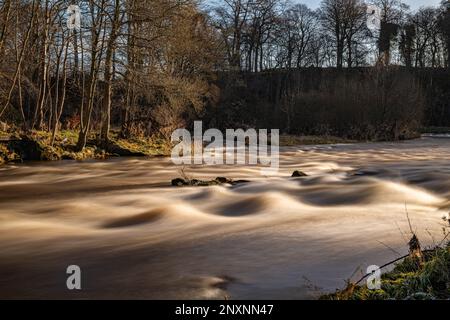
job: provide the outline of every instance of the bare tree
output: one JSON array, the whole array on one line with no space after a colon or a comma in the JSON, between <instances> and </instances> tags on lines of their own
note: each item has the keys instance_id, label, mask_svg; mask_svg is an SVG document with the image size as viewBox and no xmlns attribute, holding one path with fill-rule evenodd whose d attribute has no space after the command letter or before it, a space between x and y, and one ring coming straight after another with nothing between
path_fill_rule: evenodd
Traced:
<instances>
[{"instance_id":1,"label":"bare tree","mask_svg":"<svg viewBox=\"0 0 450 320\"><path fill-rule=\"evenodd\" d=\"M347 49L347 66L352 67L354 63L357 58L359 41L362 34L366 32L367 29L366 24L366 5L362 1L358 0L348 0L345 7L345 38Z\"/></svg>"},{"instance_id":2,"label":"bare tree","mask_svg":"<svg viewBox=\"0 0 450 320\"><path fill-rule=\"evenodd\" d=\"M21 71L22 64L26 54L26 50L31 33L32 33L35 22L37 8L35 0L33 0L31 4L31 15L28 24L27 31L18 55L17 63L15 69L12 81L2 108L0 111L0 119L3 114L9 105L10 104L12 95Z\"/></svg>"},{"instance_id":3,"label":"bare tree","mask_svg":"<svg viewBox=\"0 0 450 320\"><path fill-rule=\"evenodd\" d=\"M110 20L110 29L106 42L106 51L104 63L104 80L103 97L101 115L101 123L100 140L102 145L106 148L108 145L109 134L111 118L111 102L113 70L113 58L116 47L116 42L118 38L124 15L121 12L121 4L119 0L114 0L112 10L112 14ZM108 10L108 7L103 9Z\"/></svg>"},{"instance_id":4,"label":"bare tree","mask_svg":"<svg viewBox=\"0 0 450 320\"><path fill-rule=\"evenodd\" d=\"M346 10L347 0L323 0L321 4L320 13L322 24L324 31L328 33L332 39L334 44L336 60L336 64L337 68L343 68L343 61L346 37L348 30L348 23L346 15Z\"/></svg>"},{"instance_id":5,"label":"bare tree","mask_svg":"<svg viewBox=\"0 0 450 320\"><path fill-rule=\"evenodd\" d=\"M304 5L300 4L296 4L288 7L279 20L279 24L277 35L278 43L281 47L281 53L283 56L285 61L286 67L290 68L294 66L299 68L304 66L312 61L312 42L315 36L318 32L318 18L316 13Z\"/></svg>"},{"instance_id":6,"label":"bare tree","mask_svg":"<svg viewBox=\"0 0 450 320\"><path fill-rule=\"evenodd\" d=\"M214 21L216 28L220 30L222 37L222 39L226 49L229 63L231 68L237 69L241 69L241 48L244 29L243 29L247 21L249 14L251 2L250 0L223 0L213 10L215 18Z\"/></svg>"},{"instance_id":7,"label":"bare tree","mask_svg":"<svg viewBox=\"0 0 450 320\"><path fill-rule=\"evenodd\" d=\"M77 150L81 150L85 147L91 124L91 119L94 106L97 89L100 66L104 48L106 34L102 32L106 18L106 13L104 9L106 5L106 0L101 0L99 4L96 3L92 0L88 1L88 13L90 17L90 24L87 28L91 38L90 41L90 65L88 77L88 87L85 95L83 85L83 98L81 103L80 116L80 127L79 136L77 144Z\"/></svg>"},{"instance_id":8,"label":"bare tree","mask_svg":"<svg viewBox=\"0 0 450 320\"><path fill-rule=\"evenodd\" d=\"M446 58L445 56L446 63L445 63L447 68L449 68L450 66L450 3L447 1L442 0L441 12L439 18L439 24L438 24L441 36L442 36L446 51Z\"/></svg>"},{"instance_id":9,"label":"bare tree","mask_svg":"<svg viewBox=\"0 0 450 320\"><path fill-rule=\"evenodd\" d=\"M438 42L437 36L438 32L438 17L437 10L433 8L420 8L411 18L411 22L415 29L415 67L426 67L428 57L433 67L434 67L436 63Z\"/></svg>"}]
</instances>

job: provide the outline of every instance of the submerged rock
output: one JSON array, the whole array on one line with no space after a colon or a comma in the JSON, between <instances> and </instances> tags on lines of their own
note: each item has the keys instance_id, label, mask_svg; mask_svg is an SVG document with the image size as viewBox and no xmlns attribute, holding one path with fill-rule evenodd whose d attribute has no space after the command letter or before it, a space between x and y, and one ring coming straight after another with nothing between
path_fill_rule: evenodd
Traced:
<instances>
[{"instance_id":1,"label":"submerged rock","mask_svg":"<svg viewBox=\"0 0 450 320\"><path fill-rule=\"evenodd\" d=\"M307 174L301 171L297 170L296 170L292 173L291 177L304 177L308 176Z\"/></svg>"},{"instance_id":2,"label":"submerged rock","mask_svg":"<svg viewBox=\"0 0 450 320\"><path fill-rule=\"evenodd\" d=\"M380 171L376 169L369 168L367 169L362 169L356 170L350 173L351 176L376 176L380 174Z\"/></svg>"}]
</instances>

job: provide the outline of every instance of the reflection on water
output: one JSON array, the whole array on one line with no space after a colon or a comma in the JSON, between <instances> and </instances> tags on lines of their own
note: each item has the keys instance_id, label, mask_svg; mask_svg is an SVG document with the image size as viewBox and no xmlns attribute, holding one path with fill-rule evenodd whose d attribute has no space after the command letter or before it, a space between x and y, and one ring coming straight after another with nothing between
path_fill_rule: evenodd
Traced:
<instances>
[{"instance_id":1,"label":"reflection on water","mask_svg":"<svg viewBox=\"0 0 450 320\"><path fill-rule=\"evenodd\" d=\"M358 268L364 270L367 265L384 263L407 251L406 243L409 237L406 210L419 237L425 245L442 240L442 216L448 213L450 206L450 139L428 137L402 143L381 143L325 146L291 147L281 150L280 169L278 177L262 177L258 167L244 166L191 167L185 170L192 176L205 179L220 176L253 181L246 185L174 188L169 186L171 179L179 176L178 167L171 164L169 159L115 159L110 161L33 163L0 167L0 298L224 298L314 298L317 294L340 287ZM82 290L74 293L65 289L65 268L71 264L80 265L82 272ZM307 173L308 177L294 179L288 177L297 168Z\"/></svg>"}]
</instances>

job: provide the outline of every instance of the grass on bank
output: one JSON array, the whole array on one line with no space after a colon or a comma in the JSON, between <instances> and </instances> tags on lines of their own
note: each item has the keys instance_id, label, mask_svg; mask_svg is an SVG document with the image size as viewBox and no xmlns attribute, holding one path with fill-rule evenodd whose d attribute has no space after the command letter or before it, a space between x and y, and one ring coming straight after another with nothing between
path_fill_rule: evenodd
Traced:
<instances>
[{"instance_id":1,"label":"grass on bank","mask_svg":"<svg viewBox=\"0 0 450 320\"><path fill-rule=\"evenodd\" d=\"M170 154L170 146L165 140L157 138L141 138L135 137L128 139L124 139L119 136L118 132L111 132L110 139L110 147L108 151L98 146L95 133L91 134L88 138L87 146L81 151L76 151L76 144L78 140L78 132L73 130L63 130L57 133L53 146L51 143L51 133L44 131L33 131L26 135L14 133L0 132L0 163L19 161L26 159L37 160L59 160L68 159L73 160L96 159L104 159L111 156L129 155L132 156L149 156L166 155Z\"/></svg>"},{"instance_id":2,"label":"grass on bank","mask_svg":"<svg viewBox=\"0 0 450 320\"><path fill-rule=\"evenodd\" d=\"M393 270L382 275L381 282L381 288L377 290L372 290L365 286L356 286L350 282L345 289L323 296L320 299L330 300L421 300L450 299L450 244L442 248L436 248L430 251L425 254L425 261L422 266L414 259L410 257L405 258L402 262L398 263Z\"/></svg>"},{"instance_id":3,"label":"grass on bank","mask_svg":"<svg viewBox=\"0 0 450 320\"><path fill-rule=\"evenodd\" d=\"M450 300L450 243L448 240L450 233L448 229L450 226L450 218L444 215L443 240L432 249L422 250L420 244L419 240L412 230L411 223L410 225L412 237L408 244L409 248L409 254L386 264L381 268L393 265L394 263L394 268L390 271L383 274L381 278L381 288L376 290L370 289L365 285L357 285L364 282L368 274L355 283L348 281L346 288L327 295L323 295L320 299L327 300L437 300Z\"/></svg>"}]
</instances>

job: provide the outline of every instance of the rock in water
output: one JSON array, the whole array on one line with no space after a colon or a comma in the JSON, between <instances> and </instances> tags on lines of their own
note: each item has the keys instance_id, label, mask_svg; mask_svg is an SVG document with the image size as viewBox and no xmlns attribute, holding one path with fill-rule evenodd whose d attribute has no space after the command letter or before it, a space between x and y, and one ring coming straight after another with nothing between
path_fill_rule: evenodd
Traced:
<instances>
[{"instance_id":1,"label":"rock in water","mask_svg":"<svg viewBox=\"0 0 450 320\"><path fill-rule=\"evenodd\" d=\"M291 176L292 177L305 177L308 175L303 172L298 170L297 170L293 172Z\"/></svg>"},{"instance_id":2,"label":"rock in water","mask_svg":"<svg viewBox=\"0 0 450 320\"><path fill-rule=\"evenodd\" d=\"M171 181L171 185L173 186L177 186L188 185L188 181L187 183L184 179L180 178L176 178Z\"/></svg>"},{"instance_id":3,"label":"rock in water","mask_svg":"<svg viewBox=\"0 0 450 320\"><path fill-rule=\"evenodd\" d=\"M223 177L216 177L215 179L211 180L203 180L195 179L187 180L180 178L172 179L171 184L173 186L208 186L219 185L228 184L233 185L245 183L250 182L246 180L240 180L234 181L234 180Z\"/></svg>"},{"instance_id":4,"label":"rock in water","mask_svg":"<svg viewBox=\"0 0 450 320\"><path fill-rule=\"evenodd\" d=\"M216 177L215 180L216 181L221 184L223 184L227 183L232 184L232 180L230 179L225 178L227 177Z\"/></svg>"}]
</instances>

